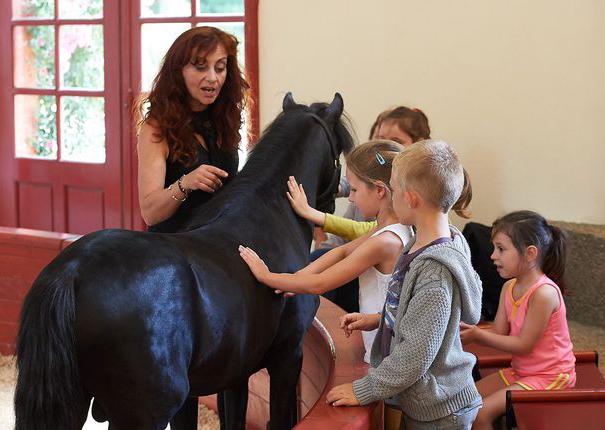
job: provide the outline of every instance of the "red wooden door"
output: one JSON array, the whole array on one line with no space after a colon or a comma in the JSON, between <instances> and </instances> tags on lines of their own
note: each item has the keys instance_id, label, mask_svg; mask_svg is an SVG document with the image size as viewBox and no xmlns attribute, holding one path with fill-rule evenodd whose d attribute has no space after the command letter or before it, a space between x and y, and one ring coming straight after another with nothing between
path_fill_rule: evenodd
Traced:
<instances>
[{"instance_id":1,"label":"red wooden door","mask_svg":"<svg viewBox=\"0 0 605 430\"><path fill-rule=\"evenodd\" d=\"M2 198L0 209L0 225L75 233L84 233L108 227L122 227L124 215L121 179L121 154L120 53L118 0L53 1L15 0L1 3L2 29L10 29L10 37L2 37L1 46L4 60L12 63L12 67L1 66L0 84L2 88L0 145Z\"/></svg>"}]
</instances>

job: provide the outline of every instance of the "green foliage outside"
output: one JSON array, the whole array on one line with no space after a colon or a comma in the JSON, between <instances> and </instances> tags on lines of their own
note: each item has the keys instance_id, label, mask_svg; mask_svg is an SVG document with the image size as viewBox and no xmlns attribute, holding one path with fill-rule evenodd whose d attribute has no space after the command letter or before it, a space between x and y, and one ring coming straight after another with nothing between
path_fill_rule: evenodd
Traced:
<instances>
[{"instance_id":1,"label":"green foliage outside","mask_svg":"<svg viewBox=\"0 0 605 430\"><path fill-rule=\"evenodd\" d=\"M201 0L200 10L204 13L244 13L244 4L243 0Z\"/></svg>"},{"instance_id":2,"label":"green foliage outside","mask_svg":"<svg viewBox=\"0 0 605 430\"><path fill-rule=\"evenodd\" d=\"M198 2L198 10L205 14L208 13L220 13L225 14L240 13L244 12L244 0L193 0ZM166 2L170 0L155 0L148 8L155 15L162 14L163 11L167 6Z\"/></svg>"},{"instance_id":3,"label":"green foliage outside","mask_svg":"<svg viewBox=\"0 0 605 430\"><path fill-rule=\"evenodd\" d=\"M103 118L104 107L102 99L85 97L63 97L61 101L63 130L62 135L62 153L65 158L73 159L74 156L84 162L89 154L96 151L89 146L99 144L99 139L90 138L88 126L97 119L100 114ZM90 41L81 45L77 45L71 54L69 62L69 68L63 75L62 85L66 88L103 88L104 84L103 37L103 27L95 25L92 29L92 37Z\"/></svg>"},{"instance_id":4,"label":"green foliage outside","mask_svg":"<svg viewBox=\"0 0 605 430\"><path fill-rule=\"evenodd\" d=\"M55 155L56 151L57 132L56 121L56 101L54 96L40 96L39 100L38 123L37 122L38 131L37 135L33 136L29 143L32 148L34 155L47 158Z\"/></svg>"},{"instance_id":5,"label":"green foliage outside","mask_svg":"<svg viewBox=\"0 0 605 430\"><path fill-rule=\"evenodd\" d=\"M104 85L103 36L102 26L95 25L92 29L92 39L87 43L78 44L71 54L68 64L69 68L63 73L62 86L68 88L81 88L102 89ZM29 47L33 52L36 80L34 85L38 88L55 88L55 61L54 26L29 26L25 28ZM77 140L61 147L69 153L81 152L91 141L87 139L86 125L92 112L98 114L98 98L64 97L62 101L63 124L75 130L65 130L63 134ZM54 96L41 96L39 103L37 133L28 142L35 156L47 158L53 156L55 152L57 137L56 112L56 101ZM25 11L26 16L54 15L54 2L45 0L31 0ZM92 15L99 14L99 4L88 5L87 1L80 10L85 10L84 14ZM94 105L93 109L86 104Z\"/></svg>"},{"instance_id":6,"label":"green foliage outside","mask_svg":"<svg viewBox=\"0 0 605 430\"><path fill-rule=\"evenodd\" d=\"M23 5L22 16L29 17L54 17L54 0L29 0L26 2L22 0Z\"/></svg>"}]
</instances>

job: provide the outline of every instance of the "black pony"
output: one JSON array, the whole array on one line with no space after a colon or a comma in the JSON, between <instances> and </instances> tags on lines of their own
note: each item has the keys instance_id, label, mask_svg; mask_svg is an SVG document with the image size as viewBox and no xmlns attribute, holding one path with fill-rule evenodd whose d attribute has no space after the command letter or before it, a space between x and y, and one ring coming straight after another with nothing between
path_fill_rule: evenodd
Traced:
<instances>
[{"instance_id":1,"label":"black pony","mask_svg":"<svg viewBox=\"0 0 605 430\"><path fill-rule=\"evenodd\" d=\"M93 415L97 420L109 420L111 430L162 430L170 423L173 430L196 428L194 407L198 396L224 391L219 406L223 429L245 428L248 376L265 367L270 376L270 429L290 429L296 422L296 386L302 362L302 340L319 304L316 296L300 295L287 299L259 285L238 253L240 243L258 250L273 271L291 273L307 263L312 226L295 215L285 197L287 177L293 174L304 186L311 203L325 207L333 202L339 178L339 154L352 148L352 139L342 121L343 101L337 93L331 104L297 105L289 94L284 98L283 110L261 138L241 173L209 202L193 214L188 232L169 234L106 230L90 234L71 245L43 270L28 293L23 306L17 346L18 381L15 396L16 430L79 430L85 421L90 401L94 396Z\"/></svg>"}]
</instances>

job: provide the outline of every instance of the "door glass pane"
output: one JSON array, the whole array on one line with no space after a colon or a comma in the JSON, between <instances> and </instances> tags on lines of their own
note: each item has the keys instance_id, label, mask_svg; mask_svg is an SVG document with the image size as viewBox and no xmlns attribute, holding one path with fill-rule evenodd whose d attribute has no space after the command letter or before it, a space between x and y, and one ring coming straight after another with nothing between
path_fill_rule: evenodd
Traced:
<instances>
[{"instance_id":1,"label":"door glass pane","mask_svg":"<svg viewBox=\"0 0 605 430\"><path fill-rule=\"evenodd\" d=\"M31 88L54 88L55 84L55 64L54 49L55 43L53 26L15 26L14 31L14 84L16 87Z\"/></svg>"},{"instance_id":2,"label":"door glass pane","mask_svg":"<svg viewBox=\"0 0 605 430\"><path fill-rule=\"evenodd\" d=\"M197 3L197 11L198 15L215 14L244 14L244 0L195 0Z\"/></svg>"},{"instance_id":3,"label":"door glass pane","mask_svg":"<svg viewBox=\"0 0 605 430\"><path fill-rule=\"evenodd\" d=\"M13 18L31 18L50 19L54 18L55 12L54 5L54 0L12 0L13 9Z\"/></svg>"},{"instance_id":4,"label":"door glass pane","mask_svg":"<svg viewBox=\"0 0 605 430\"><path fill-rule=\"evenodd\" d=\"M60 57L60 87L65 88L104 89L104 64L103 25L66 25L59 28Z\"/></svg>"},{"instance_id":5,"label":"door glass pane","mask_svg":"<svg viewBox=\"0 0 605 430\"><path fill-rule=\"evenodd\" d=\"M104 101L103 97L89 97L65 96L61 99L61 161L74 161L94 163L105 163L105 124Z\"/></svg>"},{"instance_id":6,"label":"door glass pane","mask_svg":"<svg viewBox=\"0 0 605 430\"><path fill-rule=\"evenodd\" d=\"M245 65L245 49L244 26L244 22L216 22L212 23L200 23L196 26L211 26L219 28L226 32L231 34L236 37L239 42L238 47L238 61L242 69Z\"/></svg>"},{"instance_id":7,"label":"door glass pane","mask_svg":"<svg viewBox=\"0 0 605 430\"><path fill-rule=\"evenodd\" d=\"M191 0L141 0L141 17L178 17L191 16Z\"/></svg>"},{"instance_id":8,"label":"door glass pane","mask_svg":"<svg viewBox=\"0 0 605 430\"><path fill-rule=\"evenodd\" d=\"M14 99L15 137L15 142L16 146L15 151L17 157L21 157L51 159L56 159L57 155L56 103L55 96L21 95L15 95Z\"/></svg>"},{"instance_id":9,"label":"door glass pane","mask_svg":"<svg viewBox=\"0 0 605 430\"><path fill-rule=\"evenodd\" d=\"M90 18L101 18L103 15L103 0L59 0L59 18L83 19Z\"/></svg>"},{"instance_id":10,"label":"door glass pane","mask_svg":"<svg viewBox=\"0 0 605 430\"><path fill-rule=\"evenodd\" d=\"M151 89L152 82L160 67L161 61L169 48L176 38L182 33L192 27L187 23L165 23L161 24L143 24L141 30L141 90L145 92Z\"/></svg>"}]
</instances>

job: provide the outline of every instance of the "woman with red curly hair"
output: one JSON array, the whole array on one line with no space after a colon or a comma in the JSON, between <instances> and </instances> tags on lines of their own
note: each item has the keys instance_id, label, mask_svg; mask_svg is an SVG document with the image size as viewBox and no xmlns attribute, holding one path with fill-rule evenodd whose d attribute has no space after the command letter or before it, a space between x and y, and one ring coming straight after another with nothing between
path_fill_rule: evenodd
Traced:
<instances>
[{"instance_id":1,"label":"woman with red curly hair","mask_svg":"<svg viewBox=\"0 0 605 430\"><path fill-rule=\"evenodd\" d=\"M249 87L237 63L237 38L217 28L204 26L192 28L179 36L168 50L148 96L142 99L137 107L141 113L144 106L149 108L139 123L138 149L138 189L141 214L150 231L165 232L176 232L184 228L190 212L210 199L213 193L234 177L237 171L242 115Z\"/></svg>"}]
</instances>

